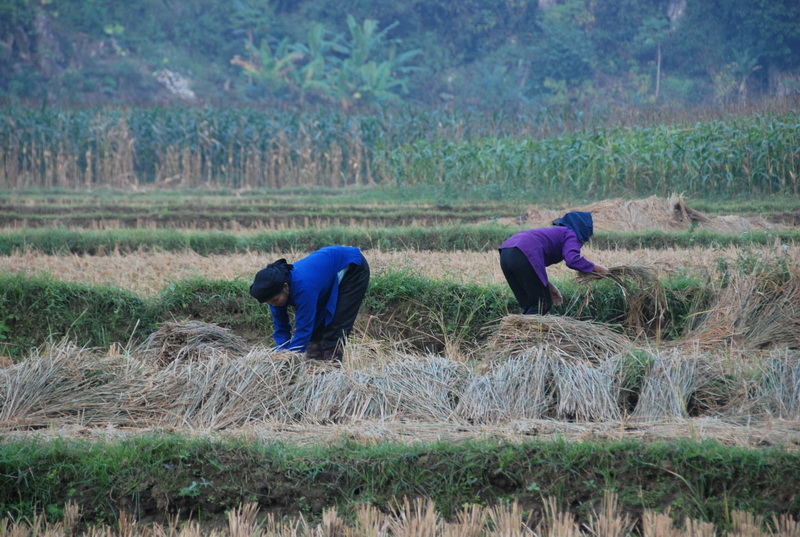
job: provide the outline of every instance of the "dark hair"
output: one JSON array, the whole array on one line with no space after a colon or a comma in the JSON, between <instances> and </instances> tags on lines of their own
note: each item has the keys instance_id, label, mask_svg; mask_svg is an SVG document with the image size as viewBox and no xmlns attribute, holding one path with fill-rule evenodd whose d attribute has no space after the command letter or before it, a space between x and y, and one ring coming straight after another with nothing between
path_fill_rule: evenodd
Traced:
<instances>
[{"instance_id":1,"label":"dark hair","mask_svg":"<svg viewBox=\"0 0 800 537\"><path fill-rule=\"evenodd\" d=\"M250 287L250 294L261 303L267 302L282 291L285 283L289 283L291 279L290 273L293 268L293 264L288 264L284 258L270 264L265 268L259 271L256 275L253 283Z\"/></svg>"}]
</instances>

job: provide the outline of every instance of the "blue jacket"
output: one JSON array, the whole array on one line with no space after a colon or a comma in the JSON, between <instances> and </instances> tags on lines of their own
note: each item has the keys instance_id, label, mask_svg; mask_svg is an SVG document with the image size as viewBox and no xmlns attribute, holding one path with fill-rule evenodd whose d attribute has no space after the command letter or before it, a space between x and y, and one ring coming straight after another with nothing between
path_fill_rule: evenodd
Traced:
<instances>
[{"instance_id":1,"label":"blue jacket","mask_svg":"<svg viewBox=\"0 0 800 537\"><path fill-rule=\"evenodd\" d=\"M289 286L289 298L286 306L277 308L270 306L273 318L274 331L273 335L277 347L299 352L305 351L309 343L313 331L320 326L330 324L335 313L338 297L338 289L340 280L339 273L351 264L362 265L362 256L359 248L343 246L328 246L310 254L293 264ZM293 335L287 306L295 307L295 330Z\"/></svg>"}]
</instances>

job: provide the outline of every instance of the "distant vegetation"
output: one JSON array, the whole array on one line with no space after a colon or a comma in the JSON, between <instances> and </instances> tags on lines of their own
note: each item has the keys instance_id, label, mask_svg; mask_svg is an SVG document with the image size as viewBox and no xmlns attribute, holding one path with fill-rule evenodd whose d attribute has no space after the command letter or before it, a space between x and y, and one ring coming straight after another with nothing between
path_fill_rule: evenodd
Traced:
<instances>
[{"instance_id":1,"label":"distant vegetation","mask_svg":"<svg viewBox=\"0 0 800 537\"><path fill-rule=\"evenodd\" d=\"M354 111L391 104L464 109L517 111L572 104L598 108L624 103L635 106L658 104L688 106L753 102L763 97L797 93L800 62L800 4L792 0L752 1L619 0L612 2L519 0L507 3L490 0L443 0L435 2L396 2L389 0L237 0L223 3L207 0L117 2L112 0L10 0L0 4L0 97L11 101L82 104L95 103L157 104L174 98L221 105L251 103L292 108L318 106Z\"/></svg>"},{"instance_id":2,"label":"distant vegetation","mask_svg":"<svg viewBox=\"0 0 800 537\"><path fill-rule=\"evenodd\" d=\"M702 122L678 118L656 122L645 115L633 116L626 126L619 118L561 119L555 113L492 119L484 115L441 112L394 113L387 111L356 115L321 111L300 115L287 112L208 107L124 108L71 110L6 108L0 123L0 188L133 189L149 185L164 189L270 189L383 185L434 189L444 200L467 196L482 199L518 198L523 195L557 199L683 193L727 197L777 194L795 197L800 191L800 163L796 149L800 144L800 116L787 101L775 111L711 117Z\"/></svg>"}]
</instances>

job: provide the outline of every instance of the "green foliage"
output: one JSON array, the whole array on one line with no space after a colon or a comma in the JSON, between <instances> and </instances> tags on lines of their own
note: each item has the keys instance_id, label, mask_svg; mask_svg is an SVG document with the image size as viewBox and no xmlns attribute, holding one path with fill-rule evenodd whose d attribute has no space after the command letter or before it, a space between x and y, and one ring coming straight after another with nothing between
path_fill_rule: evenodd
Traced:
<instances>
[{"instance_id":1,"label":"green foliage","mask_svg":"<svg viewBox=\"0 0 800 537\"><path fill-rule=\"evenodd\" d=\"M292 516L301 513L315 520L324 509L336 506L345 516L366 500L382 509L398 498L431 498L445 518L453 517L464 505L473 503L493 505L516 499L525 510L541 511L543 498L554 497L560 508L569 508L583 522L597 512L604 489L617 492L621 509L627 512L670 512L674 520L701 519L727 529L731 510L742 510L767 518L773 514L798 515L796 484L800 478L796 451L772 447L755 450L709 442L680 441L671 443L532 441L514 443L491 441L441 442L406 445L385 442L368 445L343 441L327 447L176 436L162 434L96 441L74 440L5 439L0 445L0 508L18 518L31 518L45 507L53 517L68 499L78 504L88 524L116 522L116 511L161 513L190 512L206 520L224 517L227 511L252 500Z\"/></svg>"},{"instance_id":2,"label":"green foliage","mask_svg":"<svg viewBox=\"0 0 800 537\"><path fill-rule=\"evenodd\" d=\"M65 338L90 347L107 347L112 343L137 344L158 328L159 323L191 319L214 323L233 330L250 342L268 340L272 330L269 309L249 297L249 281L192 279L169 283L159 296L144 299L122 289L61 282L48 275L0 274L0 338L5 354L17 358L25 357L32 348ZM420 349L468 352L487 337L487 328L508 313L518 313L518 305L506 285L479 285L427 279L408 272L388 272L372 276L361 316L369 321L366 328L376 335L410 343ZM561 314L618 325L621 331L637 329L626 317L628 309L622 290L603 281L592 287L559 282L566 305L559 310ZM709 298L697 282L687 276L662 282L667 302L661 305L666 313L658 338L665 339L682 336L692 315Z\"/></svg>"},{"instance_id":3,"label":"green foliage","mask_svg":"<svg viewBox=\"0 0 800 537\"><path fill-rule=\"evenodd\" d=\"M681 192L713 192L719 195L777 192L787 188L787 193L799 193L797 162L773 149L800 137L800 123L796 114L783 117L766 117L699 124L692 127L664 126L627 129L597 129L592 132L568 134L557 138L516 140L505 137L489 137L459 141L447 139L423 139L399 146L386 156L386 164L398 184L422 184L458 185L462 188L476 188L497 184L506 192L524 195L612 197L624 195Z\"/></svg>"},{"instance_id":4,"label":"green foliage","mask_svg":"<svg viewBox=\"0 0 800 537\"><path fill-rule=\"evenodd\" d=\"M522 228L515 226L489 224L485 225L459 225L355 228L347 227L308 228L243 235L221 232L179 232L168 230L133 230L79 231L43 228L20 231L7 231L0 233L0 255L9 255L30 249L49 254L104 255L142 251L192 251L202 255L221 255L246 251L269 252L280 251L312 251L330 244L349 244L363 249L402 250L415 249L437 251L494 251L506 238ZM778 241L785 244L800 241L800 233L796 231L760 231L732 234L701 230L670 233L658 231L632 232L599 232L592 237L592 247L597 249L680 248L699 246L714 248L732 245L746 248L751 245L771 245Z\"/></svg>"},{"instance_id":5,"label":"green foliage","mask_svg":"<svg viewBox=\"0 0 800 537\"><path fill-rule=\"evenodd\" d=\"M545 80L565 81L570 87L578 86L593 76L593 67L596 63L593 49L585 28L590 22L592 17L581 0L571 0L563 4L553 7L545 12L539 25L541 34L530 48L532 76L530 82L535 92L542 92L545 87Z\"/></svg>"},{"instance_id":6,"label":"green foliage","mask_svg":"<svg viewBox=\"0 0 800 537\"><path fill-rule=\"evenodd\" d=\"M417 347L439 352L455 346L466 350L485 337L487 326L501 319L516 303L508 290L503 286L486 286L430 280L410 273L392 271L373 278L364 304L365 313L371 316L370 328L378 335L387 336L397 341L410 341Z\"/></svg>"},{"instance_id":7,"label":"green foliage","mask_svg":"<svg viewBox=\"0 0 800 537\"><path fill-rule=\"evenodd\" d=\"M156 312L146 301L127 291L104 286L88 286L58 281L46 275L0 274L0 331L5 353L12 356L24 356L33 348L48 342L56 342L64 338L94 346L107 346L113 342L135 341L152 331L156 324Z\"/></svg>"},{"instance_id":8,"label":"green foliage","mask_svg":"<svg viewBox=\"0 0 800 537\"><path fill-rule=\"evenodd\" d=\"M309 99L338 103L346 110L357 105L399 101L398 93L408 93L405 75L413 71L409 63L420 51L396 52L396 44L387 40L387 35L397 24L392 24L379 31L377 21L368 18L359 24L352 15L347 15L348 37L332 35L318 22L308 32L307 43L290 43L289 37L284 37L274 47L265 36L258 45L251 41L246 42L250 60L235 56L232 63L243 68L249 83L264 92L264 97L275 99L286 98L287 94L294 94L302 105Z\"/></svg>"},{"instance_id":9,"label":"green foliage","mask_svg":"<svg viewBox=\"0 0 800 537\"><path fill-rule=\"evenodd\" d=\"M212 281L197 277L168 284L154 307L159 313L159 319L195 319L222 325L250 338L264 337L271 333L271 317L268 310L250 297L248 290L251 282L218 280Z\"/></svg>"},{"instance_id":10,"label":"green foliage","mask_svg":"<svg viewBox=\"0 0 800 537\"><path fill-rule=\"evenodd\" d=\"M44 2L9 0L0 5L0 34L10 36L3 53L9 67L0 79L0 96L16 100L42 98L64 103L126 102L159 103L165 94L148 85L148 73L165 67L188 76L204 102L256 101L302 108L310 104L335 107L367 107L397 103L487 109L492 96L481 74L492 76L489 86L503 85L494 106L513 111L572 101L582 103L641 102L636 73L651 73L655 45L663 50L664 79L689 80L694 89L686 102L680 92L672 92L671 103L713 103L715 85L711 79L736 63L729 51L751 51L761 68L752 74L752 92L761 97L773 91L767 76L768 70L790 71L797 68L800 48L799 9L793 0L763 2L717 0L687 4L681 17L670 12L676 3L663 0L601 2L563 1L541 8L536 0L446 0L434 3L413 2L321 0L238 0L220 3L208 0L116 2L109 0L56 0ZM114 72L119 59L130 60L140 79L118 77ZM364 58L357 49L392 28L392 41L384 40ZM40 36L32 20L42 14L48 30ZM231 92L231 81L245 69L241 91ZM79 76L69 72L75 64L83 66Z\"/></svg>"}]
</instances>

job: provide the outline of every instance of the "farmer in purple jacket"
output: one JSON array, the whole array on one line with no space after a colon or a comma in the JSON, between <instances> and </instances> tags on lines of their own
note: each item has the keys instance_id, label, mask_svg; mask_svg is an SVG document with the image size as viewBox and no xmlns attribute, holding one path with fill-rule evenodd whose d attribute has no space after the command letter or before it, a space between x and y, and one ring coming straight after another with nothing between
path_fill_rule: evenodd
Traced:
<instances>
[{"instance_id":1,"label":"farmer in purple jacket","mask_svg":"<svg viewBox=\"0 0 800 537\"><path fill-rule=\"evenodd\" d=\"M250 289L250 294L260 302L269 304L273 318L274 331L273 335L277 348L306 353L307 358L319 360L341 360L345 341L352 328L369 283L370 271L368 263L358 248L345 246L327 246L289 265L285 259L280 259L258 272ZM291 305L295 311L295 329L293 335L288 309Z\"/></svg>"},{"instance_id":2,"label":"farmer in purple jacket","mask_svg":"<svg viewBox=\"0 0 800 537\"><path fill-rule=\"evenodd\" d=\"M500 264L505 277L522 309L524 314L547 314L552 305L560 306L563 302L563 296L553 283L549 281L546 270L547 266L564 261L569 268L586 273L595 272L608 275L608 269L601 265L593 263L582 257L580 251L583 244L587 242L593 233L592 213L573 211L554 221L552 227L528 229L517 233L505 241L500 247Z\"/></svg>"}]
</instances>

